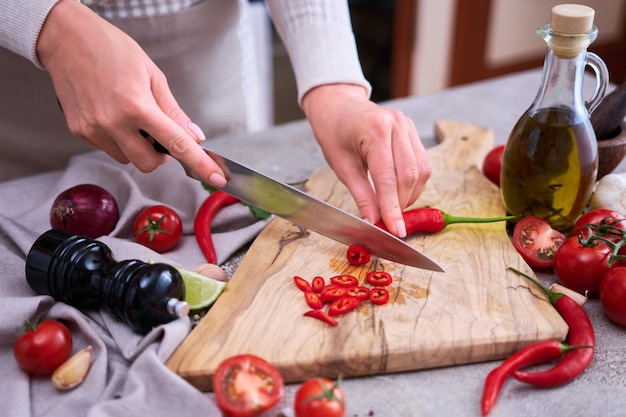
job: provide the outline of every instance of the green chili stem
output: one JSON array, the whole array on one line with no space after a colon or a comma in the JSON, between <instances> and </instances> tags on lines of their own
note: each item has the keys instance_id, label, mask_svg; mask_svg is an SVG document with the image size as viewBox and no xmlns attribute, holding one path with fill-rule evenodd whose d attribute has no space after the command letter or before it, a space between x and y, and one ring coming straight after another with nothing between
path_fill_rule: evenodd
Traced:
<instances>
[{"instance_id":1,"label":"green chili stem","mask_svg":"<svg viewBox=\"0 0 626 417\"><path fill-rule=\"evenodd\" d=\"M522 272L512 267L507 268L517 274L522 276L529 280L538 286L547 295L550 300L551 304L555 304L557 300L564 296L563 294L552 291L547 287L541 283L537 280Z\"/></svg>"},{"instance_id":2,"label":"green chili stem","mask_svg":"<svg viewBox=\"0 0 626 417\"><path fill-rule=\"evenodd\" d=\"M485 223L505 221L517 219L519 216L514 216L488 217L484 218L474 217L469 217L455 216L442 212L442 214L446 226L450 224L459 223Z\"/></svg>"}]
</instances>

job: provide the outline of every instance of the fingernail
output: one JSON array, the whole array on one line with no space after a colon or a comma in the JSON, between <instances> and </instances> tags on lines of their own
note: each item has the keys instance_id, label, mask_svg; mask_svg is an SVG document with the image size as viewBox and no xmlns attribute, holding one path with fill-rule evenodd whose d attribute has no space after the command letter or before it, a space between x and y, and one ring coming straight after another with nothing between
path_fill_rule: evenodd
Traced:
<instances>
[{"instance_id":1,"label":"fingernail","mask_svg":"<svg viewBox=\"0 0 626 417\"><path fill-rule=\"evenodd\" d=\"M220 188L226 185L227 181L223 176L218 173L214 173L210 175L209 180L210 184L216 187Z\"/></svg>"},{"instance_id":2,"label":"fingernail","mask_svg":"<svg viewBox=\"0 0 626 417\"><path fill-rule=\"evenodd\" d=\"M188 125L189 130L193 132L196 137L201 141L205 141L206 137L204 133L200 127L196 124L190 121L189 120Z\"/></svg>"},{"instance_id":3,"label":"fingernail","mask_svg":"<svg viewBox=\"0 0 626 417\"><path fill-rule=\"evenodd\" d=\"M406 227L405 222L402 220L398 220L396 223L396 228L397 234L399 238L403 238L407 236Z\"/></svg>"}]
</instances>

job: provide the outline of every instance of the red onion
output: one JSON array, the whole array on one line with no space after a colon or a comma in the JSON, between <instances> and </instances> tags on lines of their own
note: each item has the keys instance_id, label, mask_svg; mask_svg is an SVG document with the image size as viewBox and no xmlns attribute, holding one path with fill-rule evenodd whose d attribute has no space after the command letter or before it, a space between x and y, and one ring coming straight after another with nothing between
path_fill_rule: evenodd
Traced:
<instances>
[{"instance_id":1,"label":"red onion","mask_svg":"<svg viewBox=\"0 0 626 417\"><path fill-rule=\"evenodd\" d=\"M61 228L71 232L93 238L109 234L115 227L119 219L119 212L117 204L113 196L106 190L99 186L91 184L80 184L63 191L55 200L50 211L50 223L53 228Z\"/></svg>"}]
</instances>

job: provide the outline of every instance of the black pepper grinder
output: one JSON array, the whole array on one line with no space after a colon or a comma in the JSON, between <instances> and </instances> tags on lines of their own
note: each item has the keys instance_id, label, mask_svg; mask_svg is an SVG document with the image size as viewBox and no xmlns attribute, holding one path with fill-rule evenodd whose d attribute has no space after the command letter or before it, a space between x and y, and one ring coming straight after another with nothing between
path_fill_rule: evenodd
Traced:
<instances>
[{"instance_id":1,"label":"black pepper grinder","mask_svg":"<svg viewBox=\"0 0 626 417\"><path fill-rule=\"evenodd\" d=\"M103 307L130 326L134 331L144 334L148 332L154 327L188 315L189 305L184 300L184 282L179 272L170 265L161 263L151 264L138 260L126 260L118 262L113 258L110 248L103 243L85 236L77 235L61 229L51 229L37 239L30 250L26 262L26 279L31 288L39 294L52 296L55 300L64 302L77 308L88 310Z\"/></svg>"}]
</instances>

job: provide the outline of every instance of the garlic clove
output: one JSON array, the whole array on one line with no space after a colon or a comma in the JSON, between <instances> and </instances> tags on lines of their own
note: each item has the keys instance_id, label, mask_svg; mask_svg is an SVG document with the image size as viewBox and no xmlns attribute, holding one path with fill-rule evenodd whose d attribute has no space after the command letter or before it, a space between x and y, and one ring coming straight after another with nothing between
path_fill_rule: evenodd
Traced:
<instances>
[{"instance_id":1,"label":"garlic clove","mask_svg":"<svg viewBox=\"0 0 626 417\"><path fill-rule=\"evenodd\" d=\"M557 283L552 283L549 288L551 292L552 291L556 293L560 293L566 295L576 302L579 306L583 306L587 302L588 298L587 295L580 293L562 285Z\"/></svg>"},{"instance_id":2,"label":"garlic clove","mask_svg":"<svg viewBox=\"0 0 626 417\"><path fill-rule=\"evenodd\" d=\"M80 384L85 378L90 368L93 348L89 345L88 347L78 351L54 371L51 377L52 383L57 389L64 390L68 390L73 388Z\"/></svg>"},{"instance_id":3,"label":"garlic clove","mask_svg":"<svg viewBox=\"0 0 626 417\"><path fill-rule=\"evenodd\" d=\"M220 266L213 264L209 263L205 263L200 265L196 268L194 272L205 276L213 279L219 281L227 282L228 280L227 274Z\"/></svg>"}]
</instances>

